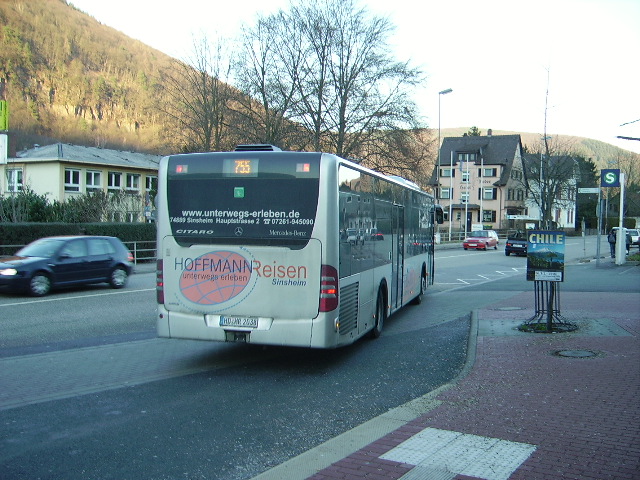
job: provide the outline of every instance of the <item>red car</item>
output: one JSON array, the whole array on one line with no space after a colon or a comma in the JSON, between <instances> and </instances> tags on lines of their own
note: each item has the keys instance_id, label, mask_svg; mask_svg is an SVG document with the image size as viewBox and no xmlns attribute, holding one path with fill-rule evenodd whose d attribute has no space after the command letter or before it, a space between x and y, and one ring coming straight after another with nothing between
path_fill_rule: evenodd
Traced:
<instances>
[{"instance_id":1,"label":"red car","mask_svg":"<svg viewBox=\"0 0 640 480\"><path fill-rule=\"evenodd\" d=\"M487 250L490 246L497 250L499 241L497 233L492 230L483 230L481 231L473 231L464 239L463 244L464 250L473 249Z\"/></svg>"}]
</instances>

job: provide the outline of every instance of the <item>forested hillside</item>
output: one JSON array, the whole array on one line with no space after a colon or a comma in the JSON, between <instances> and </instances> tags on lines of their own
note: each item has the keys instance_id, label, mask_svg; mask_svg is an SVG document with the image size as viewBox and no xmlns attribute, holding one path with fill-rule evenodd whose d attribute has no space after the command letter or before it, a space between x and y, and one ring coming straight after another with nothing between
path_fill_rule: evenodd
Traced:
<instances>
[{"instance_id":1,"label":"forested hillside","mask_svg":"<svg viewBox=\"0 0 640 480\"><path fill-rule=\"evenodd\" d=\"M19 149L52 139L79 144L159 153L166 145L162 117L155 108L156 85L160 70L169 66L172 61L169 57L100 23L61 0L22 1L18 0L1 0L0 5L0 97L9 104L11 140L13 148Z\"/></svg>"}]
</instances>

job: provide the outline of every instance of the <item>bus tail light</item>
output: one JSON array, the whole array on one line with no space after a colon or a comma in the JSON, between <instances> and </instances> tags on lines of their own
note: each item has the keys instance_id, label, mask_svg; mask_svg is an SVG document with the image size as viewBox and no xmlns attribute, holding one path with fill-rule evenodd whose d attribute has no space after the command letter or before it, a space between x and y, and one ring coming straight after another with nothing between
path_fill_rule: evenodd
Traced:
<instances>
[{"instance_id":1,"label":"bus tail light","mask_svg":"<svg viewBox=\"0 0 640 480\"><path fill-rule=\"evenodd\" d=\"M320 301L320 307L319 305L320 312L328 312L334 310L338 307L338 273L337 269L329 265L322 265L321 270Z\"/></svg>"},{"instance_id":2,"label":"bus tail light","mask_svg":"<svg viewBox=\"0 0 640 480\"><path fill-rule=\"evenodd\" d=\"M158 304L164 304L164 289L163 266L163 260L157 260L156 281L156 296Z\"/></svg>"}]
</instances>

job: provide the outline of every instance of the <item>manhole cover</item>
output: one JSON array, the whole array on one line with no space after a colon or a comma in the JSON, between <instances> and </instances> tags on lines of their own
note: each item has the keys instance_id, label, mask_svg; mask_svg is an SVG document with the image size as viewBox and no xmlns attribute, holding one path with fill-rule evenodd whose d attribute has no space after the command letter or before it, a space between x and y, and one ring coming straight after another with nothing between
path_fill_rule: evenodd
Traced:
<instances>
[{"instance_id":1,"label":"manhole cover","mask_svg":"<svg viewBox=\"0 0 640 480\"><path fill-rule=\"evenodd\" d=\"M562 350L560 351L556 351L554 354L561 357L578 358L588 358L597 357L598 353L588 350Z\"/></svg>"}]
</instances>

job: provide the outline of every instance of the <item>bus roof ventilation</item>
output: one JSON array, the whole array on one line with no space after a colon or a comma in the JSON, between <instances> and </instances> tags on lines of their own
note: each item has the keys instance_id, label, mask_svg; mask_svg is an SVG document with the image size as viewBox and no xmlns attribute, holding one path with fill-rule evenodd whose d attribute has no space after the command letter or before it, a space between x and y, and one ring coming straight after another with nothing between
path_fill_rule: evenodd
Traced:
<instances>
[{"instance_id":1,"label":"bus roof ventilation","mask_svg":"<svg viewBox=\"0 0 640 480\"><path fill-rule=\"evenodd\" d=\"M281 149L273 145L265 144L246 144L244 145L238 145L235 149L235 151L241 151L239 152L246 151L282 151Z\"/></svg>"}]
</instances>

